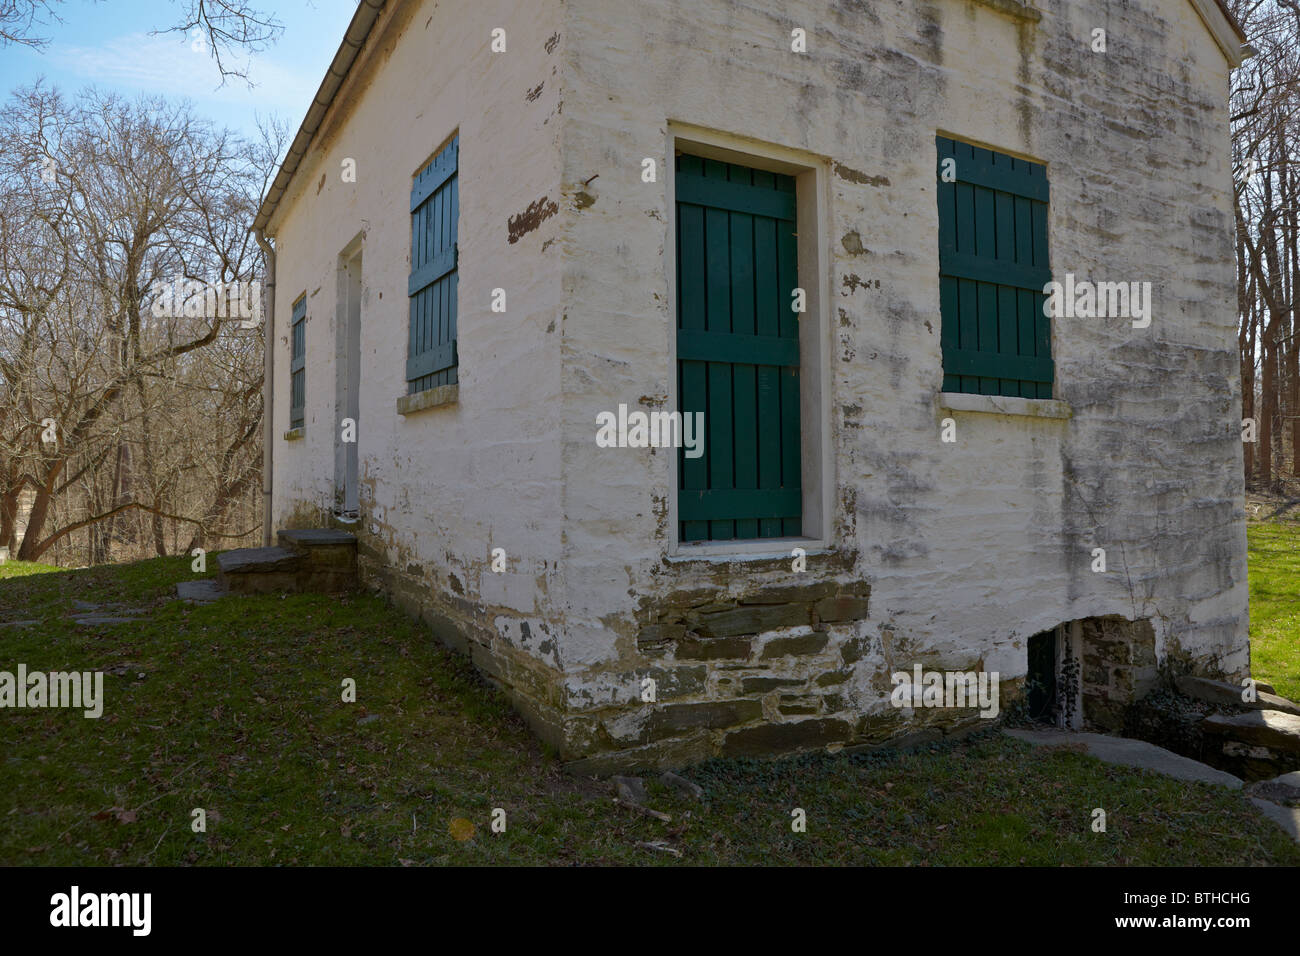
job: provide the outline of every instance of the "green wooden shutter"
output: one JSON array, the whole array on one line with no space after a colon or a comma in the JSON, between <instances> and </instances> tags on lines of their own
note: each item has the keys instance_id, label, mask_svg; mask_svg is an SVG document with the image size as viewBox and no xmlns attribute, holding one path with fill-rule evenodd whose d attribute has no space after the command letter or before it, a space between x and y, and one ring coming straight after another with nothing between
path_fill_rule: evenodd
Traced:
<instances>
[{"instance_id":1,"label":"green wooden shutter","mask_svg":"<svg viewBox=\"0 0 1300 956\"><path fill-rule=\"evenodd\" d=\"M290 428L295 429L304 425L305 394L305 336L306 300L305 295L294 304L291 319L290 408Z\"/></svg>"},{"instance_id":2,"label":"green wooden shutter","mask_svg":"<svg viewBox=\"0 0 1300 956\"><path fill-rule=\"evenodd\" d=\"M941 136L937 138L941 330L945 391L1041 398L1052 398L1053 366L1050 351L1050 323L1044 312L1044 285L1051 281L1047 234L1049 189L1045 166L962 143ZM944 182L944 160L955 159L956 182Z\"/></svg>"},{"instance_id":3,"label":"green wooden shutter","mask_svg":"<svg viewBox=\"0 0 1300 956\"><path fill-rule=\"evenodd\" d=\"M798 315L792 311L792 293L797 284L795 185L792 177L682 154L676 161L677 239L677 364L679 408L683 413L705 412L704 456L692 460L679 451L678 532L682 541L745 539L791 536L802 534Z\"/></svg>"},{"instance_id":4,"label":"green wooden shutter","mask_svg":"<svg viewBox=\"0 0 1300 956\"><path fill-rule=\"evenodd\" d=\"M458 381L457 318L458 136L416 176L410 199L412 222L412 271L408 281L410 312L407 370L408 391L412 393Z\"/></svg>"}]
</instances>

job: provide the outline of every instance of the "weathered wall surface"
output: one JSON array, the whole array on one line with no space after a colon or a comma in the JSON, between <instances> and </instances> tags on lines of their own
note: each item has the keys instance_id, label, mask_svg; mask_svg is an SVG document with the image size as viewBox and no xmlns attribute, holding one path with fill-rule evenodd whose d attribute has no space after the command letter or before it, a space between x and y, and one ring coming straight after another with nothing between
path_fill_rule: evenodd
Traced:
<instances>
[{"instance_id":1,"label":"weathered wall surface","mask_svg":"<svg viewBox=\"0 0 1300 956\"><path fill-rule=\"evenodd\" d=\"M507 686L535 727L570 755L622 752L624 759L668 762L814 746L857 745L979 721L968 711L901 712L888 704L891 671L925 668L1000 671L1004 705L1025 675L1027 637L1067 621L1106 617L1141 623L1104 632L1143 634L1141 657L1114 650L1124 673L1090 672L1084 689L1130 686L1159 662L1235 677L1248 668L1243 497L1234 323L1225 61L1187 0L1037 0L1038 21L1012 0L891 2L675 0L436 3L410 3L378 36L272 223L278 251L274 512L279 526L329 521L338 412L334 392L340 253L361 234L364 290L359 436L363 573ZM670 123L796 151L819 172L829 294L819 305L828 348L829 544L795 575L788 554L685 559L673 553L671 452L596 447L597 412L670 405L672 376ZM1049 164L1052 272L1107 281L1152 281L1157 299L1150 329L1134 329L1126 318L1055 321L1056 398L1072 407L1070 420L942 410L934 138L937 131ZM403 417L411 176L460 129L459 392L455 403ZM307 423L302 441L280 440L288 425L288 315L299 292L308 292ZM508 53L489 52L492 27L507 29ZM507 313L489 311L491 289L507 289ZM940 442L940 419L956 419L958 442ZM789 51L794 27L808 31L808 53ZM1107 29L1108 52L1089 50L1092 28ZM1092 548L1106 548L1109 572L1091 572ZM357 183L340 181L342 158L357 159ZM658 182L641 181L643 157L659 162ZM507 573L489 570L493 547L507 551ZM656 680L657 703L642 703L643 678Z\"/></svg>"},{"instance_id":2,"label":"weathered wall surface","mask_svg":"<svg viewBox=\"0 0 1300 956\"><path fill-rule=\"evenodd\" d=\"M363 575L459 645L508 686L525 688L520 706L554 697L561 527L559 440L561 307L555 211L559 197L560 13L559 2L429 2L398 4L395 19L377 24L365 67L354 70L272 226L278 249L274 513L277 527L327 524L334 499L334 457L340 416L335 393L340 253L360 235L363 258L361 403L357 430L361 483L360 551ZM459 129L459 388L456 402L403 417L395 406L406 390L412 177ZM292 302L304 291L308 294L305 437L288 442L289 324ZM506 53L491 52L491 29L506 29ZM343 182L340 163L347 157L357 161L356 183ZM507 572L489 571L491 550L506 551ZM506 313L490 311L491 293L506 289Z\"/></svg>"},{"instance_id":3,"label":"weathered wall surface","mask_svg":"<svg viewBox=\"0 0 1300 956\"><path fill-rule=\"evenodd\" d=\"M688 759L713 753L867 741L913 727L888 705L889 672L913 666L992 669L1014 683L1026 674L1026 638L1066 621L1109 615L1151 621L1158 660L1234 676L1248 669L1245 539L1234 321L1225 59L1186 0L1041 0L1036 23L1011 2L780 2L570 0L565 19L564 177L569 213L565 236L562 459L567 621L561 638L572 750L630 749L645 759ZM832 547L795 576L787 559L682 561L671 558L671 461L664 451L596 448L594 416L621 403L655 408L670 397L674 316L666 258L672 199L665 182L642 183L641 158L665 160L671 123L686 124L801 151L826 173L832 354L829 436L834 448ZM1050 239L1053 275L1154 284L1154 320L1144 331L1123 318L1054 320L1055 396L1073 408L1070 420L941 410L935 133L939 132L1048 163L1051 188ZM640 703L640 680L657 678L659 704ZM959 440L941 444L939 421L951 413ZM808 31L808 53L789 51L794 27ZM1106 548L1108 573L1091 572L1092 548ZM1094 27L1107 30L1107 53L1089 49ZM822 616L819 601L861 600Z\"/></svg>"}]
</instances>

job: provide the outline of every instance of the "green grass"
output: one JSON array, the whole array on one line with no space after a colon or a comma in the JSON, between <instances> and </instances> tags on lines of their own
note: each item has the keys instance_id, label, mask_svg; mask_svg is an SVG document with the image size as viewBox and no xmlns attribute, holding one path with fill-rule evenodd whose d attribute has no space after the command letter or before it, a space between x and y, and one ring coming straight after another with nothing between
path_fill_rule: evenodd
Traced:
<instances>
[{"instance_id":1,"label":"green grass","mask_svg":"<svg viewBox=\"0 0 1300 956\"><path fill-rule=\"evenodd\" d=\"M648 776L649 805L673 816L668 823L614 805L607 784L570 776L536 741L499 695L416 625L375 596L229 598L201 607L168 600L174 582L190 577L188 557L68 572L11 564L0 569L0 622L37 618L38 625L0 627L0 669L104 670L106 705L98 721L69 710L0 710L0 864L379 864L1032 864L1300 864L1300 850L1234 793L1106 765L1070 751L1045 752L997 734L903 755L809 756L773 762L715 761L686 772L708 792L704 802L690 802ZM68 620L73 600L123 603L151 611L140 623L89 628ZM357 682L358 702L343 704L339 684L349 676ZM207 833L192 833L190 811L199 806L207 811ZM457 818L474 823L474 835L460 842L450 832ZM807 812L807 833L791 832L792 809ZM490 833L491 812L506 810L506 833ZM659 841L682 852L681 859L637 844ZM1107 832L1092 832L1092 811L1107 811Z\"/></svg>"},{"instance_id":2,"label":"green grass","mask_svg":"<svg viewBox=\"0 0 1300 956\"><path fill-rule=\"evenodd\" d=\"M1253 523L1248 526L1251 651L1252 674L1257 679L1271 683L1281 696L1300 701L1300 524L1285 522L1281 523Z\"/></svg>"}]
</instances>

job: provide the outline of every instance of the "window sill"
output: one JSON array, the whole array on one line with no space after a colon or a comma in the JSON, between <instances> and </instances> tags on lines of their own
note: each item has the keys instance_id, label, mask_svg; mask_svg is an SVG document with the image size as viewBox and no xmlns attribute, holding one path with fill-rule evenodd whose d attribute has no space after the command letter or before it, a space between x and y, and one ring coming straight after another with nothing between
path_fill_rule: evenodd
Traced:
<instances>
[{"instance_id":1,"label":"window sill","mask_svg":"<svg viewBox=\"0 0 1300 956\"><path fill-rule=\"evenodd\" d=\"M290 442L303 439L305 434L305 426L299 426L286 431L283 435L284 440Z\"/></svg>"},{"instance_id":2,"label":"window sill","mask_svg":"<svg viewBox=\"0 0 1300 956\"><path fill-rule=\"evenodd\" d=\"M945 411L972 412L1045 419L1066 420L1072 418L1072 407L1064 401L1048 399L1032 399L1019 397L940 392L939 397L939 407Z\"/></svg>"},{"instance_id":3,"label":"window sill","mask_svg":"<svg viewBox=\"0 0 1300 956\"><path fill-rule=\"evenodd\" d=\"M665 556L665 563L672 564L695 562L727 563L737 561L756 562L769 561L790 562L794 548L801 548L809 558L833 553L824 540L808 538L772 538L774 539L747 540L735 543L721 542L708 542L700 544L678 544L675 551Z\"/></svg>"},{"instance_id":4,"label":"window sill","mask_svg":"<svg viewBox=\"0 0 1300 956\"><path fill-rule=\"evenodd\" d=\"M396 404L397 414L405 416L434 408L458 403L458 384L437 386L420 392L404 395L398 398Z\"/></svg>"}]
</instances>

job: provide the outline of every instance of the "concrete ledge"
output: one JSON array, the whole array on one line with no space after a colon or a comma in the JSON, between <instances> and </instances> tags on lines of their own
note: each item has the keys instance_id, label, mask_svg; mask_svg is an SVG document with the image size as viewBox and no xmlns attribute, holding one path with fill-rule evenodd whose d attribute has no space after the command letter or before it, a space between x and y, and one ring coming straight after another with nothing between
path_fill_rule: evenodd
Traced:
<instances>
[{"instance_id":1,"label":"concrete ledge","mask_svg":"<svg viewBox=\"0 0 1300 956\"><path fill-rule=\"evenodd\" d=\"M1243 782L1240 778L1144 741L1091 733L1077 733L1049 730L1013 729L1005 729L1006 734L1035 746L1072 748L1077 749L1105 763L1157 772L1180 780L1207 783L1233 789L1242 789Z\"/></svg>"},{"instance_id":2,"label":"concrete ledge","mask_svg":"<svg viewBox=\"0 0 1300 956\"><path fill-rule=\"evenodd\" d=\"M281 546L299 550L303 548L336 546L341 545L355 549L356 539L352 533L335 529L310 528L312 529L282 529L277 532L277 541Z\"/></svg>"},{"instance_id":3,"label":"concrete ledge","mask_svg":"<svg viewBox=\"0 0 1300 956\"><path fill-rule=\"evenodd\" d=\"M283 434L284 441L292 441L301 440L304 436L305 432L305 428L301 426L287 431Z\"/></svg>"},{"instance_id":4,"label":"concrete ledge","mask_svg":"<svg viewBox=\"0 0 1300 956\"><path fill-rule=\"evenodd\" d=\"M1276 804L1270 801L1255 797L1249 797L1250 802L1263 815L1278 825L1296 842L1300 844L1300 809Z\"/></svg>"},{"instance_id":5,"label":"concrete ledge","mask_svg":"<svg viewBox=\"0 0 1300 956\"><path fill-rule=\"evenodd\" d=\"M458 384L451 384L439 386L419 392L402 396L397 399L396 407L397 413L404 416L437 407L454 404L458 401Z\"/></svg>"},{"instance_id":6,"label":"concrete ledge","mask_svg":"<svg viewBox=\"0 0 1300 956\"><path fill-rule=\"evenodd\" d=\"M943 392L939 396L939 407L946 411L973 412L1049 419L1066 420L1072 418L1072 408L1068 403L1058 400Z\"/></svg>"}]
</instances>

